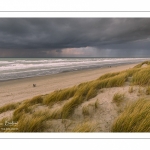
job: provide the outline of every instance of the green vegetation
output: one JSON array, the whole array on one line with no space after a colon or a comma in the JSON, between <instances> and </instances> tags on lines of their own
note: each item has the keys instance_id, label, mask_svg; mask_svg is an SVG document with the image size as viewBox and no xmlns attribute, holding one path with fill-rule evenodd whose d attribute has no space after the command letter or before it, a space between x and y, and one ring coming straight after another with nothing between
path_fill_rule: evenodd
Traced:
<instances>
[{"instance_id":1,"label":"green vegetation","mask_svg":"<svg viewBox=\"0 0 150 150\"><path fill-rule=\"evenodd\" d=\"M111 131L114 132L150 132L150 100L143 99L139 99L139 100L135 102L131 105L129 105L117 119L113 124Z\"/></svg>"}]
</instances>

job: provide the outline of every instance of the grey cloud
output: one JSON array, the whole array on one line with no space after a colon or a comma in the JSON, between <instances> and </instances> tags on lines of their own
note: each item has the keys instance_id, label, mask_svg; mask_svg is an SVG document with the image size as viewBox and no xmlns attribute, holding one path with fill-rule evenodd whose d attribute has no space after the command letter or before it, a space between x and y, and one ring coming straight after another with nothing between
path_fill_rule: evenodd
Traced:
<instances>
[{"instance_id":1,"label":"grey cloud","mask_svg":"<svg viewBox=\"0 0 150 150\"><path fill-rule=\"evenodd\" d=\"M56 50L58 55L62 52L62 49L69 48L76 48L93 47L93 50L97 49L96 55L103 56L107 53L107 49L111 49L111 53L109 53L109 57L118 57L124 55L126 50L126 57L130 57L132 55L136 57L139 53L141 57L145 56L142 52L150 56L150 50L149 52L150 43L148 38L150 38L150 18L0 18L0 57L6 57L9 53L9 57L13 56L14 57L53 57L53 54L45 52L51 52ZM86 57L86 51L85 54Z\"/></svg>"}]
</instances>

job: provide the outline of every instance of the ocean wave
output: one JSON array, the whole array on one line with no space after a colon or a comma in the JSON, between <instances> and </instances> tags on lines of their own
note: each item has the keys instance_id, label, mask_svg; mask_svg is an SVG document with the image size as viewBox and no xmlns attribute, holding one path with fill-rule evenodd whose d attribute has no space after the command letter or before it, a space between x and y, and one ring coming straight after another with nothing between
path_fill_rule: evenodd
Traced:
<instances>
[{"instance_id":1,"label":"ocean wave","mask_svg":"<svg viewBox=\"0 0 150 150\"><path fill-rule=\"evenodd\" d=\"M89 68L100 67L106 65L113 65L121 63L131 63L143 61L149 59L147 58L57 58L51 58L47 59L43 58L33 59L12 59L7 58L9 59L5 59L1 60L0 58L0 80L14 79L18 78L22 78L29 77L52 74L69 71L75 70L79 70Z\"/></svg>"}]
</instances>

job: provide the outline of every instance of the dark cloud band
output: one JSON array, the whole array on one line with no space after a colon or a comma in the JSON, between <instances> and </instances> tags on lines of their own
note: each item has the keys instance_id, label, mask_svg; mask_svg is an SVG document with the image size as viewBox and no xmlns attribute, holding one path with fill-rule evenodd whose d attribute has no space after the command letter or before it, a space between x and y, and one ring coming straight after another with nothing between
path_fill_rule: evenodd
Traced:
<instances>
[{"instance_id":1,"label":"dark cloud band","mask_svg":"<svg viewBox=\"0 0 150 150\"><path fill-rule=\"evenodd\" d=\"M126 57L137 56L136 54L140 54L139 57L147 56L150 55L149 47L150 47L150 18L6 18L0 18L0 57L53 57L62 56L62 48L64 50L69 48L76 49L76 52L81 50L81 48L85 49L84 54L82 49L82 57L87 54L92 53L91 48L93 48L93 53L97 56L103 57L107 53L108 57L116 56L117 57L124 55L125 50L126 52ZM75 56L72 50L72 56ZM110 52L108 56L108 48ZM90 51L88 48L85 47L90 47ZM138 51L143 51L143 55L141 52ZM54 51L56 52L54 56Z\"/></svg>"}]
</instances>

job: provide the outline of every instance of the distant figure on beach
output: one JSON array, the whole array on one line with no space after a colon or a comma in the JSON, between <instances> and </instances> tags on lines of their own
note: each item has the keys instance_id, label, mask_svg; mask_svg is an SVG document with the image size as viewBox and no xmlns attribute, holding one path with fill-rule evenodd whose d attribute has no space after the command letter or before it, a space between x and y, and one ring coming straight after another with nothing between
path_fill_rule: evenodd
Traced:
<instances>
[{"instance_id":1,"label":"distant figure on beach","mask_svg":"<svg viewBox=\"0 0 150 150\"><path fill-rule=\"evenodd\" d=\"M36 84L33 84L33 87L36 87Z\"/></svg>"}]
</instances>

